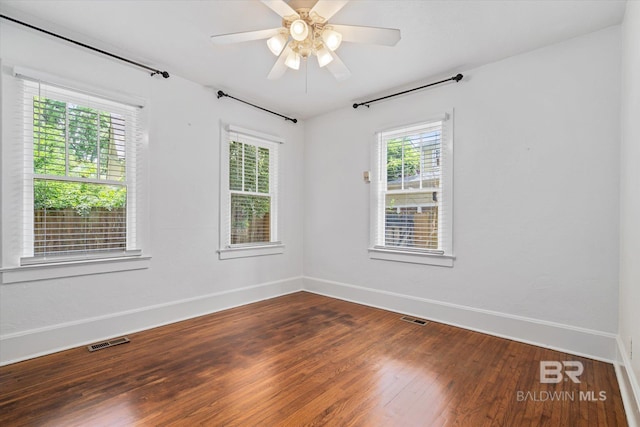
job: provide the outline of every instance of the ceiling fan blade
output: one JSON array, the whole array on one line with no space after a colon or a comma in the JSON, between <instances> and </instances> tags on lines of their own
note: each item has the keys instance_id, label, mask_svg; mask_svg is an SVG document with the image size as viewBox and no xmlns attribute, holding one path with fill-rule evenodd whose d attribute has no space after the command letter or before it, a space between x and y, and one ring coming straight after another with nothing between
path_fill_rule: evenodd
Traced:
<instances>
[{"instance_id":1,"label":"ceiling fan blade","mask_svg":"<svg viewBox=\"0 0 640 427\"><path fill-rule=\"evenodd\" d=\"M348 0L318 0L314 7L310 10L309 14L316 12L320 16L326 20L328 20L348 3Z\"/></svg>"},{"instance_id":2,"label":"ceiling fan blade","mask_svg":"<svg viewBox=\"0 0 640 427\"><path fill-rule=\"evenodd\" d=\"M351 76L351 73L344 63L341 60L335 52L329 51L333 59L330 63L326 65L327 69L333 74L337 81L343 81L347 79Z\"/></svg>"},{"instance_id":3,"label":"ceiling fan blade","mask_svg":"<svg viewBox=\"0 0 640 427\"><path fill-rule=\"evenodd\" d=\"M342 41L390 46L393 46L397 44L401 37L400 30L387 28L346 25L331 25L334 30L342 34Z\"/></svg>"},{"instance_id":4,"label":"ceiling fan blade","mask_svg":"<svg viewBox=\"0 0 640 427\"><path fill-rule=\"evenodd\" d=\"M275 12L283 18L291 17L293 16L299 19L299 14L284 1L282 0L261 0L264 4Z\"/></svg>"},{"instance_id":5,"label":"ceiling fan blade","mask_svg":"<svg viewBox=\"0 0 640 427\"><path fill-rule=\"evenodd\" d=\"M269 73L267 78L270 80L274 80L278 79L283 76L287 69L287 66L285 65L285 61L287 57L291 51L291 49L288 44L283 50Z\"/></svg>"},{"instance_id":6,"label":"ceiling fan blade","mask_svg":"<svg viewBox=\"0 0 640 427\"><path fill-rule=\"evenodd\" d=\"M215 44L220 45L244 42L269 38L279 33L282 28L273 28L275 29L270 29L254 31L242 32L225 34L221 35L215 35L211 36L211 42Z\"/></svg>"}]
</instances>

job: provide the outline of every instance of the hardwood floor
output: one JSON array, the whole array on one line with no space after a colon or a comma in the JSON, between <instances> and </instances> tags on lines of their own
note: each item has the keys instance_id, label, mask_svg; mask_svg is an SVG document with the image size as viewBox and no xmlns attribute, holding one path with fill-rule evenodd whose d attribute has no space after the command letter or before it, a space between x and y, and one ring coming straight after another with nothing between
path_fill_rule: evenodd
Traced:
<instances>
[{"instance_id":1,"label":"hardwood floor","mask_svg":"<svg viewBox=\"0 0 640 427\"><path fill-rule=\"evenodd\" d=\"M0 426L44 425L49 426L185 425L230 426L343 426L625 426L626 421L613 367L609 364L431 322L424 326L403 322L398 314L307 293L301 292L130 335L130 343L90 353L82 347L0 368ZM540 383L540 361L580 361L585 368L577 384L570 380L556 384Z\"/></svg>"}]
</instances>

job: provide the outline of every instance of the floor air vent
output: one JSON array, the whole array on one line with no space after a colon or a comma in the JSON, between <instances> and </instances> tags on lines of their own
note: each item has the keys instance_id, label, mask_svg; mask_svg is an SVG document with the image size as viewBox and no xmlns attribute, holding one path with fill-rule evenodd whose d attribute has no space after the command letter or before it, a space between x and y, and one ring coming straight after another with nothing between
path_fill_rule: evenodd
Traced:
<instances>
[{"instance_id":1,"label":"floor air vent","mask_svg":"<svg viewBox=\"0 0 640 427\"><path fill-rule=\"evenodd\" d=\"M404 316L400 318L402 319L400 320L407 322L423 326L427 324L429 322L428 321L421 319L415 318L408 316Z\"/></svg>"},{"instance_id":2,"label":"floor air vent","mask_svg":"<svg viewBox=\"0 0 640 427\"><path fill-rule=\"evenodd\" d=\"M110 347L130 342L130 340L126 337L119 337L121 338L116 338L111 340L98 343L94 344L88 346L88 350L91 352Z\"/></svg>"}]
</instances>

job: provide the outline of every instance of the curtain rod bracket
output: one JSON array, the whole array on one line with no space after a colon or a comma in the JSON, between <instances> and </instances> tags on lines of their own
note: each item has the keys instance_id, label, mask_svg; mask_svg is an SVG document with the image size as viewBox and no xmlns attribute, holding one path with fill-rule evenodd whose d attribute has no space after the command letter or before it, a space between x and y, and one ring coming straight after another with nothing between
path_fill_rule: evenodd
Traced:
<instances>
[{"instance_id":1,"label":"curtain rod bracket","mask_svg":"<svg viewBox=\"0 0 640 427\"><path fill-rule=\"evenodd\" d=\"M285 121L290 121L295 124L299 121L295 118L291 118L278 113L256 105L243 100L239 99L228 94L223 92L222 90L217 90L217 98L219 99L223 97L228 97L235 100L253 107L264 111L277 116L281 117L285 119Z\"/></svg>"},{"instance_id":2,"label":"curtain rod bracket","mask_svg":"<svg viewBox=\"0 0 640 427\"><path fill-rule=\"evenodd\" d=\"M463 74L458 74L450 78L433 83L400 92L375 99L360 103L354 103L352 108L356 109L360 106L365 106L369 109L371 103L386 99L404 94L425 88L450 81L458 82L463 79Z\"/></svg>"},{"instance_id":3,"label":"curtain rod bracket","mask_svg":"<svg viewBox=\"0 0 640 427\"><path fill-rule=\"evenodd\" d=\"M170 77L169 73L166 71L162 71L156 70L149 75L154 76L159 74L163 76L165 79Z\"/></svg>"}]
</instances>

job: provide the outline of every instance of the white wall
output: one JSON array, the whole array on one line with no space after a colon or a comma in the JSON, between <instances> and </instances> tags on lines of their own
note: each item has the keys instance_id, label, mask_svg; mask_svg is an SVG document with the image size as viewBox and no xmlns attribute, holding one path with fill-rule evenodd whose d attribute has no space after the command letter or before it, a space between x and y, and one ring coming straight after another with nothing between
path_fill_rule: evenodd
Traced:
<instances>
[{"instance_id":1,"label":"white wall","mask_svg":"<svg viewBox=\"0 0 640 427\"><path fill-rule=\"evenodd\" d=\"M302 270L302 183L303 123L292 124L229 99L216 99L215 92L174 75L167 79L151 77L145 72L3 21L0 30L0 53L3 65L3 89L11 87L10 65L21 65L146 99L149 116L149 163L150 209L149 226L151 267L144 270L0 285L0 363L171 321L300 289ZM281 196L279 232L286 249L282 255L219 261L217 254L218 234L220 121L283 137L286 141L281 150L280 174ZM8 153L20 142L11 137L8 127L13 109L10 91L3 90L3 152ZM4 203L2 218L13 218L21 207Z\"/></svg>"},{"instance_id":2,"label":"white wall","mask_svg":"<svg viewBox=\"0 0 640 427\"><path fill-rule=\"evenodd\" d=\"M0 285L0 363L167 322L299 289L303 283L314 292L341 288L378 293L383 305L399 295L402 301L395 308L411 312L408 300L423 303L417 314L538 343L610 359L610 349L601 350L617 332L619 223L618 179L620 127L620 28L612 28L471 70L464 70L465 80L354 110L350 107L295 125L228 99L216 100L214 92L175 76L166 80L4 22L0 26L0 57L3 62L3 125L8 120L10 103L4 88L11 83L7 68L15 63L146 98L150 119L150 228L151 268L145 270ZM454 251L457 257L453 269L368 259L369 186L362 181L362 171L370 169L370 149L375 131L415 121L450 108L455 108L455 160ZM281 236L287 247L284 255L221 261L217 260L219 176L219 123L223 121L285 137L281 166ZM564 346L558 328L592 339L589 345ZM549 335L540 339L524 330L534 324ZM15 206L2 204L3 219L14 215ZM3 152L12 148L3 128ZM621 319L627 330L637 323ZM459 317L465 309L474 315Z\"/></svg>"},{"instance_id":3,"label":"white wall","mask_svg":"<svg viewBox=\"0 0 640 427\"><path fill-rule=\"evenodd\" d=\"M307 121L305 128L305 239L304 270L310 290L357 299L373 290L383 307L399 295L424 304L421 316L439 318L429 309L470 308L475 314L465 319L449 313L440 320L517 337L518 331L508 332L472 323L477 316L499 314L502 321L523 317L544 325L555 325L608 338L600 357L611 359L614 347L611 340L617 330L619 201L618 197L620 66L620 27L614 27L465 72L464 80L356 109L347 108ZM454 107L454 252L457 258L453 268L398 263L369 259L369 185L363 182L362 172L370 169L370 151L375 131L416 121ZM521 334L518 338L570 349L570 345L533 338ZM407 311L410 305L395 304L390 307Z\"/></svg>"},{"instance_id":4,"label":"white wall","mask_svg":"<svg viewBox=\"0 0 640 427\"><path fill-rule=\"evenodd\" d=\"M627 5L622 31L623 61L622 86L622 130L620 196L621 200L620 233L620 315L619 332L621 347L621 353L626 364L625 368L631 387L635 389L636 404L635 411L636 420L640 423L640 273L639 257L640 253L640 83L637 78L640 74L640 3L629 1Z\"/></svg>"}]
</instances>

